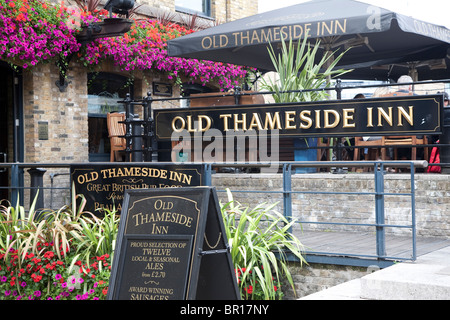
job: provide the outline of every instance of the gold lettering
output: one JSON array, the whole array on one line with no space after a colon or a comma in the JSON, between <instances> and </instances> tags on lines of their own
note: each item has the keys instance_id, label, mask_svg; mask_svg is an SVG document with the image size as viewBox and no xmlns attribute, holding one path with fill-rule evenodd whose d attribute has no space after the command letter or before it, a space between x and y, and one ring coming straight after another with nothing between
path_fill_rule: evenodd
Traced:
<instances>
[{"instance_id":1,"label":"gold lettering","mask_svg":"<svg viewBox=\"0 0 450 320\"><path fill-rule=\"evenodd\" d=\"M258 130L263 130L260 117L258 113L253 113L253 115L249 126L249 130L251 130L255 127Z\"/></svg>"},{"instance_id":2,"label":"gold lettering","mask_svg":"<svg viewBox=\"0 0 450 320\"><path fill-rule=\"evenodd\" d=\"M304 26L305 30L305 34L308 36L310 35L311 27L311 23L306 23Z\"/></svg>"},{"instance_id":3,"label":"gold lettering","mask_svg":"<svg viewBox=\"0 0 450 320\"><path fill-rule=\"evenodd\" d=\"M220 118L223 119L224 125L224 131L229 131L229 126L228 119L232 117L232 115L230 114L222 114L221 113Z\"/></svg>"},{"instance_id":4,"label":"gold lettering","mask_svg":"<svg viewBox=\"0 0 450 320\"><path fill-rule=\"evenodd\" d=\"M205 49L210 49L212 45L212 39L208 36L209 37L204 37L201 42L202 48Z\"/></svg>"},{"instance_id":5,"label":"gold lettering","mask_svg":"<svg viewBox=\"0 0 450 320\"><path fill-rule=\"evenodd\" d=\"M372 107L368 107L370 108L367 108L367 127L373 127L373 111L372 113L373 108Z\"/></svg>"},{"instance_id":6,"label":"gold lettering","mask_svg":"<svg viewBox=\"0 0 450 320\"><path fill-rule=\"evenodd\" d=\"M353 114L355 111L355 109L353 108L349 109L343 109L343 128L346 128L355 127L355 123L349 123L349 120L353 120ZM351 116L350 114L351 112Z\"/></svg>"},{"instance_id":7,"label":"gold lettering","mask_svg":"<svg viewBox=\"0 0 450 320\"><path fill-rule=\"evenodd\" d=\"M391 127L393 125L392 114L392 107L388 107L388 109L389 115L382 107L378 107L378 126L383 126L382 122L382 118L384 118Z\"/></svg>"},{"instance_id":8,"label":"gold lettering","mask_svg":"<svg viewBox=\"0 0 450 320\"><path fill-rule=\"evenodd\" d=\"M235 44L238 45L238 35L239 33L238 32L235 32L231 34L234 35L235 40Z\"/></svg>"},{"instance_id":9,"label":"gold lettering","mask_svg":"<svg viewBox=\"0 0 450 320\"><path fill-rule=\"evenodd\" d=\"M281 31L282 39L287 40L285 39L289 39L288 33L286 31L287 27L288 28L287 26L283 26L281 29Z\"/></svg>"},{"instance_id":10,"label":"gold lettering","mask_svg":"<svg viewBox=\"0 0 450 320\"><path fill-rule=\"evenodd\" d=\"M240 118L239 120L239 114L234 114L234 129L235 131L239 131L239 129L238 127L240 123L242 126L242 130L246 131L247 129L246 118L246 114L244 113L243 112L241 120Z\"/></svg>"},{"instance_id":11,"label":"gold lettering","mask_svg":"<svg viewBox=\"0 0 450 320\"><path fill-rule=\"evenodd\" d=\"M301 25L294 25L294 33L293 37L294 39L298 38L301 38L303 34L303 29Z\"/></svg>"},{"instance_id":12,"label":"gold lettering","mask_svg":"<svg viewBox=\"0 0 450 320\"><path fill-rule=\"evenodd\" d=\"M285 125L285 129L296 129L295 122L295 111L286 111L285 114L286 123ZM294 122L293 124L291 123Z\"/></svg>"},{"instance_id":13,"label":"gold lettering","mask_svg":"<svg viewBox=\"0 0 450 320\"><path fill-rule=\"evenodd\" d=\"M220 47L224 47L228 45L228 37L225 35L220 35Z\"/></svg>"},{"instance_id":14,"label":"gold lettering","mask_svg":"<svg viewBox=\"0 0 450 320\"><path fill-rule=\"evenodd\" d=\"M325 30L324 30L325 28L328 32L328 35L331 35L333 32L333 21L330 21L331 24L330 27L328 27L326 22L324 21L322 21L322 27L321 31L323 36L325 34Z\"/></svg>"},{"instance_id":15,"label":"gold lettering","mask_svg":"<svg viewBox=\"0 0 450 320\"><path fill-rule=\"evenodd\" d=\"M272 38L271 29L268 29L267 32L263 29L261 31L261 41L266 42L271 42L272 40Z\"/></svg>"},{"instance_id":16,"label":"gold lettering","mask_svg":"<svg viewBox=\"0 0 450 320\"><path fill-rule=\"evenodd\" d=\"M283 40L280 37L280 27L277 27L273 28L273 35L274 41L278 41Z\"/></svg>"},{"instance_id":17,"label":"gold lettering","mask_svg":"<svg viewBox=\"0 0 450 320\"><path fill-rule=\"evenodd\" d=\"M246 31L246 35L244 37L244 32L242 32L240 33L241 39L241 40L240 44L243 45L244 45L244 41L243 41L245 38L246 42L245 44L248 44L250 39L249 31Z\"/></svg>"},{"instance_id":18,"label":"gold lettering","mask_svg":"<svg viewBox=\"0 0 450 320\"><path fill-rule=\"evenodd\" d=\"M402 107L398 107L398 126L403 126L402 118L405 118L408 123L412 126L413 126L413 106L409 106L409 112L407 113L405 109Z\"/></svg>"},{"instance_id":19,"label":"gold lettering","mask_svg":"<svg viewBox=\"0 0 450 320\"><path fill-rule=\"evenodd\" d=\"M210 117L205 115L199 115L198 120L199 118L199 130L200 132L204 132L210 129L211 125L211 121L212 121ZM205 120L206 121L206 125L207 126L203 127L203 121L201 120Z\"/></svg>"},{"instance_id":20,"label":"gold lettering","mask_svg":"<svg viewBox=\"0 0 450 320\"><path fill-rule=\"evenodd\" d=\"M336 19L335 24L335 33L337 33L337 29L338 25L340 29L341 29L342 33L346 33L346 25L347 19L344 19L344 26L341 25L338 19L337 21Z\"/></svg>"},{"instance_id":21,"label":"gold lettering","mask_svg":"<svg viewBox=\"0 0 450 320\"><path fill-rule=\"evenodd\" d=\"M193 129L192 116L188 115L187 118L188 129L186 130L189 132L195 132L197 131L194 127Z\"/></svg>"},{"instance_id":22,"label":"gold lettering","mask_svg":"<svg viewBox=\"0 0 450 320\"><path fill-rule=\"evenodd\" d=\"M315 119L316 123L315 128L321 128L320 123L320 110L315 110Z\"/></svg>"},{"instance_id":23,"label":"gold lettering","mask_svg":"<svg viewBox=\"0 0 450 320\"><path fill-rule=\"evenodd\" d=\"M252 42L252 44L256 42L256 43L260 43L260 41L258 33L255 29L252 34L251 44Z\"/></svg>"},{"instance_id":24,"label":"gold lettering","mask_svg":"<svg viewBox=\"0 0 450 320\"><path fill-rule=\"evenodd\" d=\"M270 130L278 129L281 129L281 122L279 114L279 112L275 112L274 117L273 119L271 113L266 113L264 129L267 130L269 126Z\"/></svg>"},{"instance_id":25,"label":"gold lettering","mask_svg":"<svg viewBox=\"0 0 450 320\"><path fill-rule=\"evenodd\" d=\"M338 125L340 121L340 117L339 113L335 110L324 110L324 128L334 128ZM330 123L330 114L333 114L335 118L335 121L332 123Z\"/></svg>"},{"instance_id":26,"label":"gold lettering","mask_svg":"<svg viewBox=\"0 0 450 320\"><path fill-rule=\"evenodd\" d=\"M300 124L300 128L303 129L307 129L311 128L312 124L312 119L310 118L311 112L312 111L306 110L305 110L300 113L300 119L305 122L306 122L306 124L302 123Z\"/></svg>"}]
</instances>

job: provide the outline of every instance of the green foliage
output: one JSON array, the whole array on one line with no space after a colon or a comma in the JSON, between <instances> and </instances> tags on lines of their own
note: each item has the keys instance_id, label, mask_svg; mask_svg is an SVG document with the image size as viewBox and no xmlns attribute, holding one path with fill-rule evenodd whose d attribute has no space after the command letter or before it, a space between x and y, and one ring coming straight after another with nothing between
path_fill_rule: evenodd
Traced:
<instances>
[{"instance_id":1,"label":"green foliage","mask_svg":"<svg viewBox=\"0 0 450 320\"><path fill-rule=\"evenodd\" d=\"M229 201L225 204L221 205L223 218L228 240L231 248L231 254L238 280L242 298L255 300L262 299L281 299L283 295L280 289L283 275L293 288L293 283L291 275L287 265L286 252L290 252L298 258L301 263L305 262L302 252L303 246L295 236L289 232L295 221L290 222L281 214L274 209L276 204L269 205L263 204L259 205L254 208L245 207L233 200L231 192L227 189Z\"/></svg>"},{"instance_id":2,"label":"green foliage","mask_svg":"<svg viewBox=\"0 0 450 320\"><path fill-rule=\"evenodd\" d=\"M309 45L307 37L298 43L296 48L291 39L288 44L281 40L282 50L277 56L271 44L268 50L274 67L279 76L279 80L275 82L271 80L268 81L263 79L262 88L274 92L273 97L276 103L297 102L306 101L306 102L326 99L328 95L324 90L318 91L307 91L315 89L322 89L329 86L328 78L337 77L349 71L341 69L337 70L333 70L345 52L342 53L333 60L334 53L328 54L324 54L317 64L316 61L317 52L320 47L320 42L316 42L314 46ZM297 92L290 92L288 91L301 90Z\"/></svg>"},{"instance_id":3,"label":"green foliage","mask_svg":"<svg viewBox=\"0 0 450 320\"><path fill-rule=\"evenodd\" d=\"M13 299L31 300L38 299L78 300L93 299L104 299L107 292L119 220L115 210L105 210L104 215L101 219L84 210L85 198L72 192L71 204L54 211L37 212L33 203L27 215L23 207L0 203L0 300ZM284 296L280 289L283 280L293 287L293 281L287 265L286 252L293 254L303 263L302 244L289 231L295 221L289 222L274 208L276 204L271 205L261 204L252 209L244 207L235 201L228 190L229 201L221 206L227 236L242 298L251 300L270 299L280 299Z\"/></svg>"},{"instance_id":4,"label":"green foliage","mask_svg":"<svg viewBox=\"0 0 450 320\"><path fill-rule=\"evenodd\" d=\"M35 199L27 215L23 207L19 206L13 207L7 204L0 206L0 299L104 299L108 286L112 255L117 234L119 220L114 211L105 213L103 220L84 210L85 198L72 192L72 204L55 211L47 210L39 212L35 210Z\"/></svg>"}]
</instances>

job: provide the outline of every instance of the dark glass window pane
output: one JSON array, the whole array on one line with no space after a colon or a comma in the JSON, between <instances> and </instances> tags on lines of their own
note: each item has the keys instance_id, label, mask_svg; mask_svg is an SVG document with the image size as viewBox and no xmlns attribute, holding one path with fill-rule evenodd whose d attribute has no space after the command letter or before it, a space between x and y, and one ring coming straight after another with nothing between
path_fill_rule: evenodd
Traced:
<instances>
[{"instance_id":1,"label":"dark glass window pane","mask_svg":"<svg viewBox=\"0 0 450 320\"><path fill-rule=\"evenodd\" d=\"M88 75L88 118L89 140L89 161L109 161L110 144L106 119L107 112L125 112L124 105L117 102L124 99L127 93L133 94L133 86L129 84L127 78L119 75L104 73L93 73Z\"/></svg>"}]
</instances>

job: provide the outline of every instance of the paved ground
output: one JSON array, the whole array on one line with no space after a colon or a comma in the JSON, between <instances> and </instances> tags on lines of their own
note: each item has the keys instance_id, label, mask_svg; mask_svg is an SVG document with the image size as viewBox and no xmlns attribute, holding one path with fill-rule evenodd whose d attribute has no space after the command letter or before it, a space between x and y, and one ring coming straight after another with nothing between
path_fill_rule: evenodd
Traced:
<instances>
[{"instance_id":1,"label":"paved ground","mask_svg":"<svg viewBox=\"0 0 450 320\"><path fill-rule=\"evenodd\" d=\"M300 300L450 300L450 246L445 247L419 257L415 262L406 262L400 263L365 276L319 292L300 298Z\"/></svg>"}]
</instances>

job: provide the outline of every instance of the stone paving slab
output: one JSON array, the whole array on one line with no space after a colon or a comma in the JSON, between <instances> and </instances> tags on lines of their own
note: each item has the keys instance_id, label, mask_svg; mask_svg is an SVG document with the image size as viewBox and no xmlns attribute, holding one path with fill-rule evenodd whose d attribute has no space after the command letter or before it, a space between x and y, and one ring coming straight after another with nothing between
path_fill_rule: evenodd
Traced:
<instances>
[{"instance_id":1,"label":"stone paving slab","mask_svg":"<svg viewBox=\"0 0 450 320\"><path fill-rule=\"evenodd\" d=\"M309 295L299 300L450 300L450 246L419 257L415 262L403 262L375 272L365 276L319 292Z\"/></svg>"}]
</instances>

